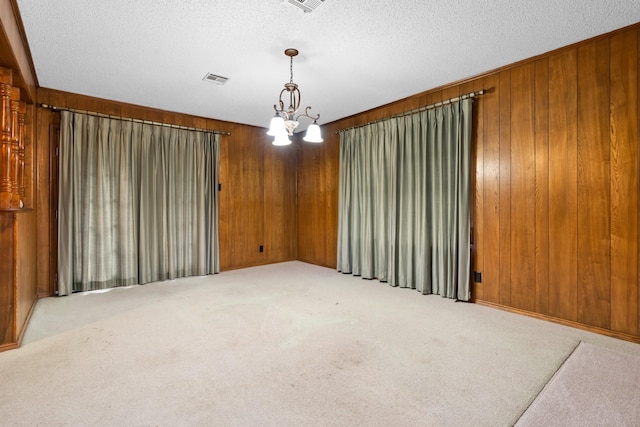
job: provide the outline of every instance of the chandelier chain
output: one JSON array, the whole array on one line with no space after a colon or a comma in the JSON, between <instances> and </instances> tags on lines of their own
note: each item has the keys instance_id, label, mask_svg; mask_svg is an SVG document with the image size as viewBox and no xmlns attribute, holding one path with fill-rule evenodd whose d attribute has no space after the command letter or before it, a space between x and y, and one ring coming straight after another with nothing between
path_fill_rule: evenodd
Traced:
<instances>
[{"instance_id":1,"label":"chandelier chain","mask_svg":"<svg viewBox=\"0 0 640 427\"><path fill-rule=\"evenodd\" d=\"M291 55L290 60L290 83L293 83L293 58Z\"/></svg>"}]
</instances>

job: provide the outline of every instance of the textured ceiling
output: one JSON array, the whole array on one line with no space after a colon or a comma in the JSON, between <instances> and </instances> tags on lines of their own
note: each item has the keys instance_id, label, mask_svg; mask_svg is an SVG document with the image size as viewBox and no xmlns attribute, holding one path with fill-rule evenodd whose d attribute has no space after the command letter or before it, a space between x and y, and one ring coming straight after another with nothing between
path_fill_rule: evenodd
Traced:
<instances>
[{"instance_id":1,"label":"textured ceiling","mask_svg":"<svg viewBox=\"0 0 640 427\"><path fill-rule=\"evenodd\" d=\"M300 86L303 106L310 105L321 115L320 124L335 120L563 46L639 22L638 0L402 0L327 0L309 14L283 0L55 0L17 0L40 86L194 115L266 127L273 114L273 106L284 83L289 81L289 58L283 54L284 48L295 47L301 52L294 60L294 81ZM209 72L230 78L223 86L201 80Z\"/></svg>"}]
</instances>

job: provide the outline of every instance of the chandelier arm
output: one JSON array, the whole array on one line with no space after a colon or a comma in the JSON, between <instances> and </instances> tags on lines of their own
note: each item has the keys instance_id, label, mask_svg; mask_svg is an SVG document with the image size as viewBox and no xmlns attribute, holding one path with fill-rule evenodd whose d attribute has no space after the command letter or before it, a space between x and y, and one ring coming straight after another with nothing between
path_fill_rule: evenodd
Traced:
<instances>
[{"instance_id":1,"label":"chandelier arm","mask_svg":"<svg viewBox=\"0 0 640 427\"><path fill-rule=\"evenodd\" d=\"M316 121L320 118L320 114L318 114L315 116L313 116L309 114L309 110L313 107L309 106L305 109L304 113L302 113L296 117L296 120L301 117L306 117L312 120Z\"/></svg>"},{"instance_id":2,"label":"chandelier arm","mask_svg":"<svg viewBox=\"0 0 640 427\"><path fill-rule=\"evenodd\" d=\"M299 109L300 107L300 93L299 89L296 87L291 91L290 92L290 113L291 115L295 115Z\"/></svg>"},{"instance_id":3,"label":"chandelier arm","mask_svg":"<svg viewBox=\"0 0 640 427\"><path fill-rule=\"evenodd\" d=\"M287 114L288 117L288 114L286 110L285 112L284 106L284 102L282 101L282 97L285 91L286 93L287 89L285 88L280 92L278 104L276 104L280 106L279 107L278 109L275 104L274 107L275 111L281 115L283 114Z\"/></svg>"}]
</instances>

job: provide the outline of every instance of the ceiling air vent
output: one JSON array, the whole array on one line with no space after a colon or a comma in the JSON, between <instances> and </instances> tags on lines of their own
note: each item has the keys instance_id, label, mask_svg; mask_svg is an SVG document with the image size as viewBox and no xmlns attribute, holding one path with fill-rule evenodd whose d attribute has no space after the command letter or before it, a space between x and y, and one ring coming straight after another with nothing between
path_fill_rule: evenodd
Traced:
<instances>
[{"instance_id":1,"label":"ceiling air vent","mask_svg":"<svg viewBox=\"0 0 640 427\"><path fill-rule=\"evenodd\" d=\"M220 85L224 85L228 80L228 78L210 73L207 73L202 80L214 83Z\"/></svg>"},{"instance_id":2,"label":"ceiling air vent","mask_svg":"<svg viewBox=\"0 0 640 427\"><path fill-rule=\"evenodd\" d=\"M305 13L309 13L316 9L319 5L320 5L326 0L288 0L289 3L294 5L304 10Z\"/></svg>"}]
</instances>

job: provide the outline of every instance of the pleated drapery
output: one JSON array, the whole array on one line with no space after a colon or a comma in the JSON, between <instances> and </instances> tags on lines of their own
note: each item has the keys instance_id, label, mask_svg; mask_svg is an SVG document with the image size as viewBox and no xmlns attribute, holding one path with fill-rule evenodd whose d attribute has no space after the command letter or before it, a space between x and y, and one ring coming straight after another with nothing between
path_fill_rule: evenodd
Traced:
<instances>
[{"instance_id":1,"label":"pleated drapery","mask_svg":"<svg viewBox=\"0 0 640 427\"><path fill-rule=\"evenodd\" d=\"M391 285L416 289L424 294L436 294L446 297L466 301L470 299L470 199L472 99L465 99L444 106L409 115L389 119L341 132L337 267L338 271L387 282Z\"/></svg>"},{"instance_id":2,"label":"pleated drapery","mask_svg":"<svg viewBox=\"0 0 640 427\"><path fill-rule=\"evenodd\" d=\"M212 274L219 272L218 231L218 167L219 143L217 134L77 113L61 111L59 162L58 295L65 295L77 291L85 291L137 284L188 276Z\"/></svg>"}]
</instances>

